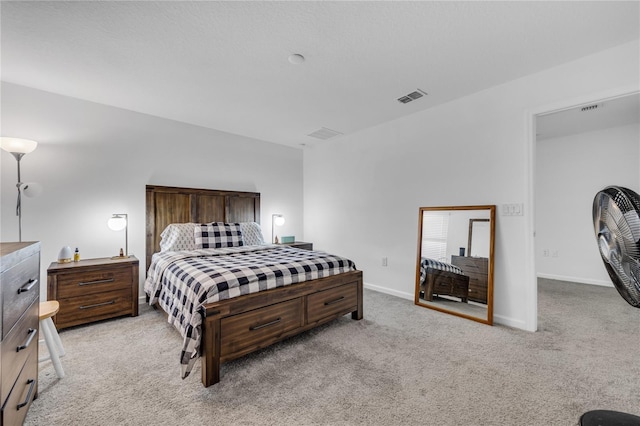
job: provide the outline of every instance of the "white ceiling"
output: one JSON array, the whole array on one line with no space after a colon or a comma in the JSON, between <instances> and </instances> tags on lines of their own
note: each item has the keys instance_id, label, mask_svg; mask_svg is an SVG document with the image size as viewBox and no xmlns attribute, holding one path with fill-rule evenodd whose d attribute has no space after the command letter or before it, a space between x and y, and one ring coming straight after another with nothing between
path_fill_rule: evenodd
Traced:
<instances>
[{"instance_id":1,"label":"white ceiling","mask_svg":"<svg viewBox=\"0 0 640 426\"><path fill-rule=\"evenodd\" d=\"M426 2L231 2L81 1L61 2L1 1L2 80L39 89L295 147L323 142L307 135L324 127L346 134L385 122L617 45L640 38L640 2L595 1ZM405 105L396 99L419 88L429 95ZM286 58L293 53L305 55L305 63L292 66Z\"/></svg>"}]
</instances>

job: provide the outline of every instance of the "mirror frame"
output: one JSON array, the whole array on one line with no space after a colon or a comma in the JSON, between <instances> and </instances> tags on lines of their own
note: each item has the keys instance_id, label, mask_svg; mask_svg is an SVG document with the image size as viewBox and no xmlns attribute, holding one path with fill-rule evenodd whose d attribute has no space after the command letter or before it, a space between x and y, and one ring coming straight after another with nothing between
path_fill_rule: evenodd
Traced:
<instances>
[{"instance_id":1,"label":"mirror frame","mask_svg":"<svg viewBox=\"0 0 640 426\"><path fill-rule=\"evenodd\" d=\"M479 205L477 206L456 206L422 207L419 208L418 229L418 236L416 266L415 291L414 301L415 305L435 310L489 325L493 325L493 300L494 278L494 255L495 233L495 223L496 205ZM424 212L431 211L460 211L463 210L489 210L490 234L487 285L487 317L484 318L445 308L426 303L420 300L420 277L422 238ZM469 228L470 233L473 221L478 219L470 219ZM469 246L471 242L471 236L469 233ZM472 254L469 247L468 255Z\"/></svg>"}]
</instances>

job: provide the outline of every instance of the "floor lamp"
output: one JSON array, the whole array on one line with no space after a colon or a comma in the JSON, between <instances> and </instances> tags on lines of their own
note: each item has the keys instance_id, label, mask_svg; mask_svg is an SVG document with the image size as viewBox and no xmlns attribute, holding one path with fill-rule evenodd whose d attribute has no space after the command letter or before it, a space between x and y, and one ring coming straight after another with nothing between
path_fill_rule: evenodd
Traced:
<instances>
[{"instance_id":1,"label":"floor lamp","mask_svg":"<svg viewBox=\"0 0 640 426\"><path fill-rule=\"evenodd\" d=\"M38 195L40 189L38 184L21 182L20 162L23 156L34 151L37 146L37 142L30 140L17 138L1 137L0 140L0 148L12 154L17 159L17 176L18 180L16 186L18 192L17 199L16 215L18 216L19 230L19 241L22 242L21 229L21 198L23 192L27 197L32 197Z\"/></svg>"}]
</instances>

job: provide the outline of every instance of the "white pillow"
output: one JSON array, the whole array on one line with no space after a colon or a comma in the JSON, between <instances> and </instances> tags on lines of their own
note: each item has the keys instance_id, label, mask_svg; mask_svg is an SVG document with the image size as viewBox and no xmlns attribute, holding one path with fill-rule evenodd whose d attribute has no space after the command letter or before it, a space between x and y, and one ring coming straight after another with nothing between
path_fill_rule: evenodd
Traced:
<instances>
[{"instance_id":1,"label":"white pillow","mask_svg":"<svg viewBox=\"0 0 640 426\"><path fill-rule=\"evenodd\" d=\"M171 251L196 250L196 246L194 234L195 228L198 224L194 223L181 223L177 224L169 224L161 234L161 238L160 247L162 252ZM255 222L242 222L240 225L244 245L265 245L260 225Z\"/></svg>"},{"instance_id":2,"label":"white pillow","mask_svg":"<svg viewBox=\"0 0 640 426\"><path fill-rule=\"evenodd\" d=\"M259 224L255 222L241 222L240 225L244 245L264 245L265 243L262 233L261 228Z\"/></svg>"},{"instance_id":3,"label":"white pillow","mask_svg":"<svg viewBox=\"0 0 640 426\"><path fill-rule=\"evenodd\" d=\"M174 251L195 250L196 248L194 233L196 223L182 223L178 224L169 224L161 234L161 238L160 247L162 252L167 251Z\"/></svg>"}]
</instances>

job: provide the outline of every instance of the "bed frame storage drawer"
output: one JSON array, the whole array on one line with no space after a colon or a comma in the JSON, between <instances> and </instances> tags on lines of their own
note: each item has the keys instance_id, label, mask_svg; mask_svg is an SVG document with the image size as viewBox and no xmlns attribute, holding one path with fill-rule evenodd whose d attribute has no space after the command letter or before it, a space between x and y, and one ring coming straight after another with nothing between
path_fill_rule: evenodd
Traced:
<instances>
[{"instance_id":1,"label":"bed frame storage drawer","mask_svg":"<svg viewBox=\"0 0 640 426\"><path fill-rule=\"evenodd\" d=\"M446 296L451 296L460 298L463 302L467 302L469 290L469 277L467 276L458 274L454 272L445 271L428 267L426 269L425 290L425 299L430 301L433 300L433 295Z\"/></svg>"},{"instance_id":2,"label":"bed frame storage drawer","mask_svg":"<svg viewBox=\"0 0 640 426\"><path fill-rule=\"evenodd\" d=\"M337 287L311 294L307 298L307 324L314 323L328 317L335 317L340 314L347 314L357 309L357 283L353 282Z\"/></svg>"},{"instance_id":3,"label":"bed frame storage drawer","mask_svg":"<svg viewBox=\"0 0 640 426\"><path fill-rule=\"evenodd\" d=\"M221 356L225 357L246 349L254 350L266 346L280 339L288 332L303 327L303 306L301 297L244 313L221 319Z\"/></svg>"}]
</instances>

